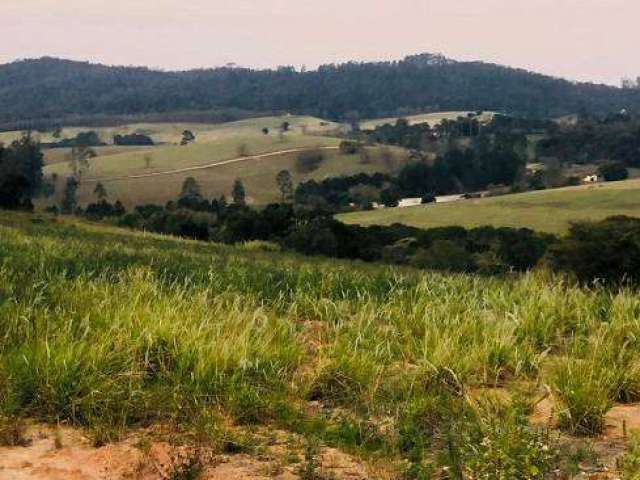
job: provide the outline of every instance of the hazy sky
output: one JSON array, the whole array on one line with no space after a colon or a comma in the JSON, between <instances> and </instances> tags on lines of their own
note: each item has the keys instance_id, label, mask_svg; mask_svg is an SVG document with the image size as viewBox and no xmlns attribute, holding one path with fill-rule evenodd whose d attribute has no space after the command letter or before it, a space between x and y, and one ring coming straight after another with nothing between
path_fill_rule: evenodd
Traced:
<instances>
[{"instance_id":1,"label":"hazy sky","mask_svg":"<svg viewBox=\"0 0 640 480\"><path fill-rule=\"evenodd\" d=\"M484 60L521 67L568 78L619 84L621 76L640 76L640 28L640 0L0 0L0 64L16 59L49 55L111 64L142 65L171 69L220 66L230 62L253 67L288 65L314 67L319 64L349 60L373 60L398 59L408 54L437 51L459 60Z\"/></svg>"}]
</instances>

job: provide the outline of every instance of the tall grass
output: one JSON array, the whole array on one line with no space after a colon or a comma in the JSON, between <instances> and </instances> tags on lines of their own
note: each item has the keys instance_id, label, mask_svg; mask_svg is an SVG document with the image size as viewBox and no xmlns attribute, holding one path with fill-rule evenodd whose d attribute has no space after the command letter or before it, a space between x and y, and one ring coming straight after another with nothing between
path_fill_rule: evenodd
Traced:
<instances>
[{"instance_id":1,"label":"tall grass","mask_svg":"<svg viewBox=\"0 0 640 480\"><path fill-rule=\"evenodd\" d=\"M538 273L503 279L429 273L348 262L304 258L279 252L205 244L26 215L0 214L0 410L3 416L27 416L68 421L106 432L105 441L126 427L160 421L190 422L195 414L214 411L238 424L266 423L315 436L357 452L410 457L419 471L424 462L447 462L428 455L429 449L453 453L448 437L480 442L487 431L494 451L510 444L501 434L521 436L523 450L544 443L513 415L478 416L469 398L478 389L551 384L563 427L578 433L596 433L613 401L634 401L640 397L640 367L638 363L640 298L632 291L609 292L577 288ZM535 467L540 470L549 458L541 454Z\"/></svg>"}]
</instances>

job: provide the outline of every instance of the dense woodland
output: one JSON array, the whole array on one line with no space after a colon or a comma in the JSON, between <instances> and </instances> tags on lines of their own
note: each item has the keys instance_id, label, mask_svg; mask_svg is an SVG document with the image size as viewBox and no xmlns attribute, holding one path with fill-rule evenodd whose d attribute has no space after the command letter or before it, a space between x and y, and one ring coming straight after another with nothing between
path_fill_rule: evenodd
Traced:
<instances>
[{"instance_id":1,"label":"dense woodland","mask_svg":"<svg viewBox=\"0 0 640 480\"><path fill-rule=\"evenodd\" d=\"M220 117L238 116L242 113L283 111L311 114L330 119L367 118L427 111L458 110L493 110L538 118L585 112L602 114L640 107L640 91L593 84L575 83L530 72L482 62L457 62L437 55L423 54L395 62L355 63L322 66L312 71L297 71L289 66L273 70L253 70L245 68L223 68L182 72L164 72L132 67L111 67L49 58L21 61L0 66L0 125L4 128L25 128L31 120L41 125L82 121L87 124L125 116L160 115L166 120L173 114L183 119L186 112L209 112L206 116L209 121L217 112Z\"/></svg>"},{"instance_id":2,"label":"dense woodland","mask_svg":"<svg viewBox=\"0 0 640 480\"><path fill-rule=\"evenodd\" d=\"M627 114L616 114L600 118L588 116L580 118L577 122L552 129L547 131L547 136L538 143L538 153L542 156L557 158L563 162L586 163L592 163L606 160L620 162L627 167L640 167L640 117Z\"/></svg>"}]
</instances>

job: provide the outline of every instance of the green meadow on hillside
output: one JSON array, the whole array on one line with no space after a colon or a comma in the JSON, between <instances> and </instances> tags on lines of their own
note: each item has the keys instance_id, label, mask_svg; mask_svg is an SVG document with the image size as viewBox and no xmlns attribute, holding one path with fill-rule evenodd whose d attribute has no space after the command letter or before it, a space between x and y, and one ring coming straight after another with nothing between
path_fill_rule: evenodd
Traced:
<instances>
[{"instance_id":1,"label":"green meadow on hillside","mask_svg":"<svg viewBox=\"0 0 640 480\"><path fill-rule=\"evenodd\" d=\"M382 154L383 148L375 146L368 147L369 157L364 163L360 156L341 154L338 150L340 139L328 136L342 127L338 124L303 115L259 118L219 124L138 124L104 128L77 127L63 129L61 137L72 138L81 131L95 130L106 144L111 142L115 134L138 133L148 135L158 144L154 146L133 147L108 145L94 148L97 157L90 159L88 171L84 172L78 194L79 203L84 205L95 201L94 189L97 182L104 183L111 201L120 200L128 207L150 203L163 204L177 197L186 177L196 177L206 197L229 196L234 180L239 177L246 186L248 203L265 204L279 200L280 195L274 179L280 170L289 169L295 183L332 176L394 171L407 160L403 149L391 147L385 148L389 153ZM43 207L60 201L67 177L71 175L70 148L45 149L45 176L56 178L56 196L39 202L39 206ZM315 171L300 173L296 167L296 158L302 150L322 147L325 159ZM193 131L197 140L188 146L177 145L185 128ZM8 142L20 135L20 131L0 133L0 141ZM54 141L50 133L36 135L43 142ZM278 130L284 121L290 124L289 131L281 135ZM240 161L225 165L215 165L234 158ZM262 132L263 127L269 130L267 136Z\"/></svg>"},{"instance_id":2,"label":"green meadow on hillside","mask_svg":"<svg viewBox=\"0 0 640 480\"><path fill-rule=\"evenodd\" d=\"M572 221L589 220L600 220L610 216L621 215L640 216L640 180L635 180L530 192L479 199L463 200L458 202L438 205L434 204L413 207L384 209L340 215L339 219L347 223L366 225L387 225L398 223L424 228L457 225L468 227L488 225L514 227L526 227L539 231L554 233L561 233L566 231Z\"/></svg>"},{"instance_id":3,"label":"green meadow on hillside","mask_svg":"<svg viewBox=\"0 0 640 480\"><path fill-rule=\"evenodd\" d=\"M157 143L179 143L183 130L192 130L200 141L212 141L231 136L254 135L266 127L275 134L284 121L290 122L291 133L298 134L305 132L311 134L330 133L341 126L335 123L308 116L274 116L272 117L261 117L225 123L137 123L112 127L66 127L61 130L61 138L74 138L78 133L90 130L96 131L105 143L112 143L113 137L117 134L122 135L136 133L148 135ZM18 131L11 132L0 132L0 142L7 143L21 136L22 132ZM33 132L34 136L42 142L54 142L58 140L49 132L41 133Z\"/></svg>"},{"instance_id":4,"label":"green meadow on hillside","mask_svg":"<svg viewBox=\"0 0 640 480\"><path fill-rule=\"evenodd\" d=\"M580 289L544 272L501 278L447 275L358 263L308 258L281 253L261 242L232 247L131 232L64 218L0 213L0 412L0 426L24 417L87 427L96 444L111 440L128 429L161 422L199 429L212 446L228 445L235 427L257 425L314 438L378 464L380 478L437 478L457 468L487 478L544 479L554 469L569 473L587 462L579 453L588 443L578 435L598 436L620 405L640 400L639 323L640 299L635 292ZM597 460L611 465L627 444L620 431L607 429L607 449L594 448Z\"/></svg>"}]
</instances>

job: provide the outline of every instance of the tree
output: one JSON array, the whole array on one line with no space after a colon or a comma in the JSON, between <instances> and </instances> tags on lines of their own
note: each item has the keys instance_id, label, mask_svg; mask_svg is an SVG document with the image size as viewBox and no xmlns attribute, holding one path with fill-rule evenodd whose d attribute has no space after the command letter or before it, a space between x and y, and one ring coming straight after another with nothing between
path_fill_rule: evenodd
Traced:
<instances>
[{"instance_id":1,"label":"tree","mask_svg":"<svg viewBox=\"0 0 640 480\"><path fill-rule=\"evenodd\" d=\"M33 140L30 134L26 134L21 138L11 143L10 147L4 148L0 143L0 207L15 209L32 209L31 201L43 184L43 155L37 142Z\"/></svg>"},{"instance_id":2,"label":"tree","mask_svg":"<svg viewBox=\"0 0 640 480\"><path fill-rule=\"evenodd\" d=\"M89 159L95 158L97 155L93 149L84 145L73 146L69 159L70 168L71 168L73 176L80 182L83 176L90 167Z\"/></svg>"},{"instance_id":3,"label":"tree","mask_svg":"<svg viewBox=\"0 0 640 480\"><path fill-rule=\"evenodd\" d=\"M359 184L352 187L348 190L349 196L352 201L362 209L367 210L373 208L373 203L381 200L380 190L373 185Z\"/></svg>"},{"instance_id":4,"label":"tree","mask_svg":"<svg viewBox=\"0 0 640 480\"><path fill-rule=\"evenodd\" d=\"M287 132L290 130L290 124L288 121L284 121L281 125L280 130L282 133Z\"/></svg>"},{"instance_id":5,"label":"tree","mask_svg":"<svg viewBox=\"0 0 640 480\"><path fill-rule=\"evenodd\" d=\"M351 111L346 115L346 119L350 126L352 132L356 133L360 131L360 117L358 112L356 111Z\"/></svg>"},{"instance_id":6,"label":"tree","mask_svg":"<svg viewBox=\"0 0 640 480\"><path fill-rule=\"evenodd\" d=\"M100 201L106 201L108 194L105 187L104 186L101 182L98 182L94 190L94 196L95 194L99 202Z\"/></svg>"},{"instance_id":7,"label":"tree","mask_svg":"<svg viewBox=\"0 0 640 480\"><path fill-rule=\"evenodd\" d=\"M68 177L66 183L60 210L64 214L71 214L75 212L77 208L78 204L77 199L77 191L79 184L75 177Z\"/></svg>"},{"instance_id":8,"label":"tree","mask_svg":"<svg viewBox=\"0 0 640 480\"><path fill-rule=\"evenodd\" d=\"M237 205L246 205L246 195L245 188L241 180L242 179L236 179L233 185L232 193L233 203Z\"/></svg>"},{"instance_id":9,"label":"tree","mask_svg":"<svg viewBox=\"0 0 640 480\"><path fill-rule=\"evenodd\" d=\"M196 198L200 199L202 197L200 185L194 177L188 177L183 181L182 189L180 194L180 198Z\"/></svg>"},{"instance_id":10,"label":"tree","mask_svg":"<svg viewBox=\"0 0 640 480\"><path fill-rule=\"evenodd\" d=\"M281 193L282 197L282 203L292 198L293 194L293 183L291 175L288 170L282 170L277 174L276 178L276 182Z\"/></svg>"},{"instance_id":11,"label":"tree","mask_svg":"<svg viewBox=\"0 0 640 480\"><path fill-rule=\"evenodd\" d=\"M627 179L629 175L628 171L625 165L621 162L611 162L606 164L599 167L598 172L606 181L618 181Z\"/></svg>"},{"instance_id":12,"label":"tree","mask_svg":"<svg viewBox=\"0 0 640 480\"><path fill-rule=\"evenodd\" d=\"M269 128L265 127L262 129L262 133L265 135L268 135L270 131L269 132Z\"/></svg>"},{"instance_id":13,"label":"tree","mask_svg":"<svg viewBox=\"0 0 640 480\"><path fill-rule=\"evenodd\" d=\"M184 130L182 134L182 137L180 145L184 146L187 145L192 142L195 141L196 137L194 133L190 130Z\"/></svg>"}]
</instances>

